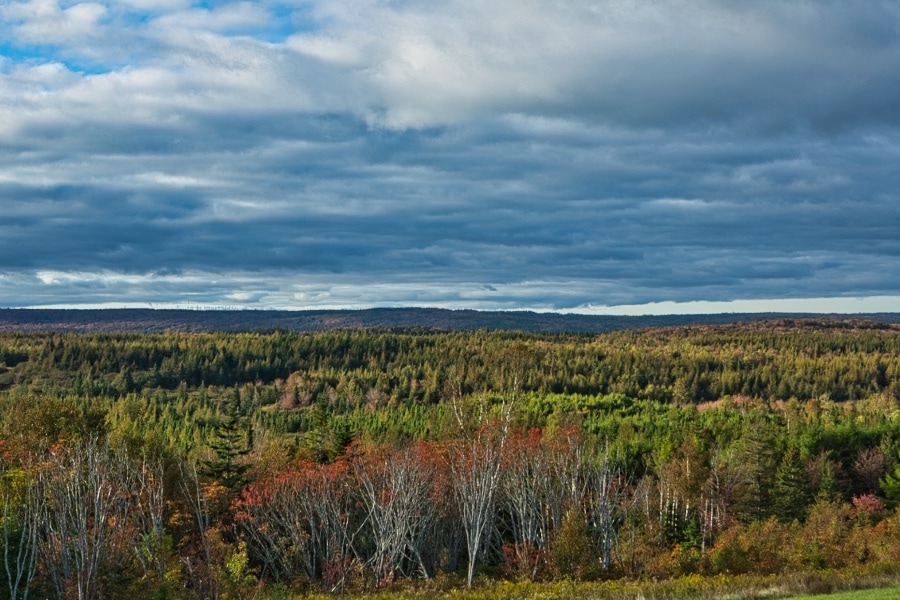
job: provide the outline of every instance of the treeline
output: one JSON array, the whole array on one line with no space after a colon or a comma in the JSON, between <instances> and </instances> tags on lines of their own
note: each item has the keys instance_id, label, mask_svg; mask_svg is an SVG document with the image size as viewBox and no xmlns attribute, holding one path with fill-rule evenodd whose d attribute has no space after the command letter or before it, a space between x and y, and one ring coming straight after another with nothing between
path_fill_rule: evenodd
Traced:
<instances>
[{"instance_id":1,"label":"treeline","mask_svg":"<svg viewBox=\"0 0 900 600\"><path fill-rule=\"evenodd\" d=\"M0 597L163 598L283 597L290 592L400 589L409 585L467 585L480 578L529 580L639 578L900 566L900 398L898 392L898 331L884 325L779 322L770 325L612 333L600 336L363 331L311 334L9 335L0 337L0 529L3 543ZM758 380L760 394L743 387Z\"/></svg>"},{"instance_id":2,"label":"treeline","mask_svg":"<svg viewBox=\"0 0 900 600\"><path fill-rule=\"evenodd\" d=\"M26 379L43 390L91 396L122 396L133 393L205 386L234 387L248 384L277 385L294 375L288 390L301 402L308 402L329 389L335 389L349 404L362 403L370 392L396 402L438 403L450 384L467 392L500 390L511 361L528 367L522 389L539 393L624 394L632 398L696 403L737 395L764 399L805 400L825 396L834 401L855 400L887 391L900 398L900 326L840 321L783 321L778 323L618 332L599 336L518 334L505 332L347 331L310 334L285 333L109 335L0 335L0 387Z\"/></svg>"}]
</instances>

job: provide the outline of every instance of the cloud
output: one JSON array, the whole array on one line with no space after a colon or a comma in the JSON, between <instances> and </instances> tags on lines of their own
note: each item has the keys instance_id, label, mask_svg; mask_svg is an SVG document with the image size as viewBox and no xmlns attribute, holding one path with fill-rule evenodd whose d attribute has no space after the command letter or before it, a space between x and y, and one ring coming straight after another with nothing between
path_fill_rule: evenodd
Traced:
<instances>
[{"instance_id":1,"label":"cloud","mask_svg":"<svg viewBox=\"0 0 900 600\"><path fill-rule=\"evenodd\" d=\"M679 301L897 295L900 285L900 175L896 168L900 153L900 9L892 2L851 3L603 2L374 2L192 2L177 0L80 3L33 0L0 6L0 108L0 295L11 305L136 302L182 302L270 307L420 304L488 308L558 308Z\"/></svg>"},{"instance_id":2,"label":"cloud","mask_svg":"<svg viewBox=\"0 0 900 600\"><path fill-rule=\"evenodd\" d=\"M319 6L319 16L330 24L326 29L298 34L289 43L297 50L344 67L351 66L372 89L365 99L371 120L392 127L417 127L460 122L497 113L536 112L643 126L698 125L724 122L734 126L782 128L802 125L833 129L871 120L897 122L899 89L891 74L898 57L896 4L874 3L861 12L851 3L766 3L751 7L722 2L614 2L562 3L460 0L438 3L329 3Z\"/></svg>"},{"instance_id":3,"label":"cloud","mask_svg":"<svg viewBox=\"0 0 900 600\"><path fill-rule=\"evenodd\" d=\"M1 9L4 18L16 23L13 30L16 37L26 42L41 44L52 44L72 42L83 42L97 35L100 21L108 11L103 4L92 2L77 3L65 8L59 6L57 0L31 0L27 2L14 2Z\"/></svg>"},{"instance_id":4,"label":"cloud","mask_svg":"<svg viewBox=\"0 0 900 600\"><path fill-rule=\"evenodd\" d=\"M208 9L196 9L182 10L165 14L157 18L154 27L163 30L188 30L208 32L250 32L266 26L270 21L270 15L263 7L249 2L238 2Z\"/></svg>"}]
</instances>

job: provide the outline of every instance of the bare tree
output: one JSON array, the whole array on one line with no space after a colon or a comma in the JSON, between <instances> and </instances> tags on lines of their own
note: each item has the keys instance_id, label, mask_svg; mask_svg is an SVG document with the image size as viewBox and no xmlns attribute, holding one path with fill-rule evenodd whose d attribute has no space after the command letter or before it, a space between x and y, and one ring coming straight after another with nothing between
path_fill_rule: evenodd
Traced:
<instances>
[{"instance_id":1,"label":"bare tree","mask_svg":"<svg viewBox=\"0 0 900 600\"><path fill-rule=\"evenodd\" d=\"M549 511L550 476L548 461L541 444L540 430L535 429L525 435L512 435L508 446L509 454L503 470L502 485L502 501L504 512L508 515L517 570L532 579L536 577L541 565L541 556L547 548L552 526Z\"/></svg>"},{"instance_id":2,"label":"bare tree","mask_svg":"<svg viewBox=\"0 0 900 600\"><path fill-rule=\"evenodd\" d=\"M752 474L748 466L741 462L735 454L716 451L711 455L709 474L703 488L700 511L700 523L702 536L701 551L705 551L714 541L716 534L730 525L735 519L732 508L748 495L753 482Z\"/></svg>"},{"instance_id":3,"label":"bare tree","mask_svg":"<svg viewBox=\"0 0 900 600\"><path fill-rule=\"evenodd\" d=\"M460 438L449 442L446 447L446 456L451 478L451 488L465 534L468 559L467 586L471 588L476 564L491 527L494 523L495 505L499 489L507 439L509 438L512 402L504 402L498 419L484 419L488 412L485 402L476 403L474 414L466 411L459 399L455 398L451 405L461 432ZM473 431L467 427L473 416L480 425Z\"/></svg>"},{"instance_id":4,"label":"bare tree","mask_svg":"<svg viewBox=\"0 0 900 600\"><path fill-rule=\"evenodd\" d=\"M554 533L560 529L566 514L580 505L584 480L580 432L574 429L560 429L549 437L542 431L535 429L524 434L510 436L502 481L502 497L504 512L508 515L517 567L533 579L538 576L543 557Z\"/></svg>"},{"instance_id":5,"label":"bare tree","mask_svg":"<svg viewBox=\"0 0 900 600\"><path fill-rule=\"evenodd\" d=\"M194 586L201 594L214 600L219 597L218 583L214 575L213 561L210 537L211 519L208 499L201 484L197 467L195 463L182 463L179 468L180 472L179 485L185 501L188 503L196 525L202 553L202 573L197 573L189 557L182 558Z\"/></svg>"},{"instance_id":6,"label":"bare tree","mask_svg":"<svg viewBox=\"0 0 900 600\"><path fill-rule=\"evenodd\" d=\"M268 479L251 484L243 491L236 520L248 542L249 548L255 558L262 563L265 575L281 581L289 580L302 571L310 581L317 579L319 559L318 533L315 512L309 509L312 502L312 489L303 472L298 470L278 474Z\"/></svg>"},{"instance_id":7,"label":"bare tree","mask_svg":"<svg viewBox=\"0 0 900 600\"><path fill-rule=\"evenodd\" d=\"M242 493L240 507L236 520L247 538L250 550L276 579L291 579L301 570L310 581L321 581L336 590L343 588L354 565L360 562L355 546L355 538L366 520L359 518L346 464L340 461L329 465L302 463L295 469L251 485Z\"/></svg>"},{"instance_id":8,"label":"bare tree","mask_svg":"<svg viewBox=\"0 0 900 600\"><path fill-rule=\"evenodd\" d=\"M857 490L862 493L875 493L879 488L879 479L884 476L887 470L887 462L883 451L879 447L874 447L860 450L857 455L853 463L852 468L857 484Z\"/></svg>"},{"instance_id":9,"label":"bare tree","mask_svg":"<svg viewBox=\"0 0 900 600\"><path fill-rule=\"evenodd\" d=\"M128 555L133 542L133 530L128 525L128 515L131 508L133 491L129 487L129 466L124 455L113 452L107 444L93 438L51 456L49 468L43 481L42 492L44 502L39 535L39 556L43 567L59 598L68 596L67 590L74 590L74 595L80 600L89 600L98 596L98 579L103 568Z\"/></svg>"},{"instance_id":10,"label":"bare tree","mask_svg":"<svg viewBox=\"0 0 900 600\"><path fill-rule=\"evenodd\" d=\"M602 455L586 467L585 478L585 504L589 529L592 533L593 542L600 555L601 568L606 573L612 565L612 556L619 528L622 521L622 508L624 493L622 477L613 469L607 444Z\"/></svg>"},{"instance_id":11,"label":"bare tree","mask_svg":"<svg viewBox=\"0 0 900 600\"><path fill-rule=\"evenodd\" d=\"M315 527L312 531L321 560L320 570L322 582L332 591L343 591L356 566L363 562L357 548L356 537L365 525L365 519L359 515L359 510L356 504L356 497L351 491L355 485L345 459L327 465L316 465L308 475L309 491L303 498L307 504L301 508L312 516Z\"/></svg>"},{"instance_id":12,"label":"bare tree","mask_svg":"<svg viewBox=\"0 0 900 600\"><path fill-rule=\"evenodd\" d=\"M0 521L0 531L2 535L4 568L6 573L10 600L28 599L29 587L36 573L39 521L41 514L41 501L36 473L20 469L8 469L0 464Z\"/></svg>"},{"instance_id":13,"label":"bare tree","mask_svg":"<svg viewBox=\"0 0 900 600\"><path fill-rule=\"evenodd\" d=\"M154 576L158 582L164 581L167 568L166 562L167 554L164 522L165 492L163 481L163 466L161 461L149 462L145 460L132 474L135 504L134 515L140 538L134 548L136 557L144 572L145 577Z\"/></svg>"},{"instance_id":14,"label":"bare tree","mask_svg":"<svg viewBox=\"0 0 900 600\"><path fill-rule=\"evenodd\" d=\"M379 449L358 454L352 462L361 497L367 512L367 526L373 540L373 547L366 563L371 569L378 584L390 583L398 575L408 575L406 565L413 567L425 578L430 577L425 559L427 544L438 516L438 504L434 495L435 472L426 446L418 445L394 451Z\"/></svg>"},{"instance_id":15,"label":"bare tree","mask_svg":"<svg viewBox=\"0 0 900 600\"><path fill-rule=\"evenodd\" d=\"M623 523L627 522L628 545L629 555L627 565L628 572L634 576L637 572L637 564L636 549L638 522L642 519L646 522L650 522L651 490L653 483L650 476L645 476L632 485L627 486L624 491L623 504L624 513Z\"/></svg>"}]
</instances>

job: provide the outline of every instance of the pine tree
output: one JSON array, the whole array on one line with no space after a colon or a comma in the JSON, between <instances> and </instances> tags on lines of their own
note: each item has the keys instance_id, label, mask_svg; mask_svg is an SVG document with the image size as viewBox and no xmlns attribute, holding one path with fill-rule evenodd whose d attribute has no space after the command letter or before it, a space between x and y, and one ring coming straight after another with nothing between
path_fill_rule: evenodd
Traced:
<instances>
[{"instance_id":1,"label":"pine tree","mask_svg":"<svg viewBox=\"0 0 900 600\"><path fill-rule=\"evenodd\" d=\"M773 492L774 500L774 511L777 518L784 522L790 522L794 520L801 520L805 517L811 498L807 478L806 470L795 446L790 446L776 472Z\"/></svg>"},{"instance_id":2,"label":"pine tree","mask_svg":"<svg viewBox=\"0 0 900 600\"><path fill-rule=\"evenodd\" d=\"M246 417L241 413L239 397L230 403L228 412L221 420L208 444L215 457L202 463L204 474L216 480L228 489L236 490L245 483L245 475L249 465L241 460L252 450L252 429Z\"/></svg>"},{"instance_id":3,"label":"pine tree","mask_svg":"<svg viewBox=\"0 0 900 600\"><path fill-rule=\"evenodd\" d=\"M773 488L773 472L776 466L776 459L774 451L776 444L775 436L765 415L757 414L750 417L746 424L739 444L738 459L745 466L749 484L748 495L740 506L735 507L736 512L744 521L761 520L770 515L771 499Z\"/></svg>"},{"instance_id":4,"label":"pine tree","mask_svg":"<svg viewBox=\"0 0 900 600\"><path fill-rule=\"evenodd\" d=\"M884 495L888 508L894 508L900 505L900 461L892 474L886 474L880 481L880 488Z\"/></svg>"}]
</instances>

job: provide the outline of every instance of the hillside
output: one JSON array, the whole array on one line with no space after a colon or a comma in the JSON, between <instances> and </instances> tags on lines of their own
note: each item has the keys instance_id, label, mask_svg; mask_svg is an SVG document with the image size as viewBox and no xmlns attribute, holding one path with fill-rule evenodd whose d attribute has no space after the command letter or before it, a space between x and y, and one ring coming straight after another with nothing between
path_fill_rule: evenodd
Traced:
<instances>
[{"instance_id":1,"label":"hillside","mask_svg":"<svg viewBox=\"0 0 900 600\"><path fill-rule=\"evenodd\" d=\"M661 597L719 597L791 576L803 590L897 583L900 545L900 324L883 317L736 315L637 319L415 310L296 313L157 311L6 311L0 349L0 536L12 541L10 556L32 557L0 571L0 597L23 597L5 590L23 580L35 597L76 597L73 580L58 557L85 551L79 541L95 535L102 571L91 572L100 598L153 597L192 600L215 597L285 598L335 590L336 581L352 594L375 592L403 598L422 588L444 597L475 581L489 599L558 588L560 597L643 597L645 588L625 594L632 582L658 582ZM462 544L476 525L490 534L484 546ZM588 325L620 329L600 334L555 329ZM488 493L478 525L468 518ZM498 327L551 327L549 331L506 331ZM187 331L278 327L277 331ZM337 331L284 331L304 327Z\"/></svg>"},{"instance_id":2,"label":"hillside","mask_svg":"<svg viewBox=\"0 0 900 600\"><path fill-rule=\"evenodd\" d=\"M900 313L853 315L782 314L778 313L644 316L634 317L539 313L524 311L486 311L415 308L378 308L363 310L254 311L228 310L201 311L195 310L117 309L77 310L32 309L0 309L0 332L43 332L142 333L169 331L256 331L279 330L301 332L326 331L339 329L418 328L441 330L516 330L534 332L568 332L601 333L617 330L690 325L713 325L781 319L825 318L839 320L862 320L880 323L900 323Z\"/></svg>"}]
</instances>

